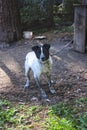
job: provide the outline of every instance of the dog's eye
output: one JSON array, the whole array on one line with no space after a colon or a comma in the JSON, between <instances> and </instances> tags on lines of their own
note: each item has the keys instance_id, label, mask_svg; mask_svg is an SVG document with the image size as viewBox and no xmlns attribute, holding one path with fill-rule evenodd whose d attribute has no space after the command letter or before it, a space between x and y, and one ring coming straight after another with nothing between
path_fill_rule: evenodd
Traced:
<instances>
[{"instance_id":1,"label":"dog's eye","mask_svg":"<svg viewBox=\"0 0 87 130\"><path fill-rule=\"evenodd\" d=\"M41 52L40 48L39 48L36 50L39 54Z\"/></svg>"}]
</instances>

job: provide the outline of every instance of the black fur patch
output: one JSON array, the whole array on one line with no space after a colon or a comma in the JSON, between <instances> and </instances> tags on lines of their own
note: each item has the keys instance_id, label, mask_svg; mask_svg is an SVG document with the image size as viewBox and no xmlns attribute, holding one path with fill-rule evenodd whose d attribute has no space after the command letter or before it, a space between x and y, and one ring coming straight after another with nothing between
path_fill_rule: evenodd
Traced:
<instances>
[{"instance_id":1,"label":"black fur patch","mask_svg":"<svg viewBox=\"0 0 87 130\"><path fill-rule=\"evenodd\" d=\"M49 44L45 44L42 46L36 46L32 47L32 49L35 53L38 59L42 59L40 60L45 61L49 59L49 51L50 45ZM41 57L41 47L43 52L43 57Z\"/></svg>"}]
</instances>

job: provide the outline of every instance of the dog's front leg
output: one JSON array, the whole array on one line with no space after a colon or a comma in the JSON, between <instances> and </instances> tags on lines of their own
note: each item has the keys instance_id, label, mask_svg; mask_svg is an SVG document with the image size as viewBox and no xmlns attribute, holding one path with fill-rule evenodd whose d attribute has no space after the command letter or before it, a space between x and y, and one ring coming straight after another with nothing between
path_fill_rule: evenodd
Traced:
<instances>
[{"instance_id":1,"label":"dog's front leg","mask_svg":"<svg viewBox=\"0 0 87 130\"><path fill-rule=\"evenodd\" d=\"M49 74L47 74L47 79L48 77L49 84L48 84L50 92L53 94L57 93L56 92L53 86L53 82L54 83L52 79L51 81L51 75Z\"/></svg>"},{"instance_id":2,"label":"dog's front leg","mask_svg":"<svg viewBox=\"0 0 87 130\"><path fill-rule=\"evenodd\" d=\"M37 85L41 94L42 98L47 98L47 96L45 92L42 88L39 81L39 77L38 79L36 76L34 77Z\"/></svg>"},{"instance_id":3,"label":"dog's front leg","mask_svg":"<svg viewBox=\"0 0 87 130\"><path fill-rule=\"evenodd\" d=\"M29 88L30 84L30 75L29 77L30 69L29 68L25 68L25 72L26 80L26 84L24 85L24 89L25 89Z\"/></svg>"}]
</instances>

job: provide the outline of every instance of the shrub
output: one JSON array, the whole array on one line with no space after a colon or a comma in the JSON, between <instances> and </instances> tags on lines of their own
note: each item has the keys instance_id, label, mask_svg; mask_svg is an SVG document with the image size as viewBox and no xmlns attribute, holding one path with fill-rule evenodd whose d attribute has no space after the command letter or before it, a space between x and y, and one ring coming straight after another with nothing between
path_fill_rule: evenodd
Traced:
<instances>
[{"instance_id":1,"label":"shrub","mask_svg":"<svg viewBox=\"0 0 87 130\"><path fill-rule=\"evenodd\" d=\"M32 26L36 26L44 23L45 21L46 25L48 20L50 24L51 22L51 21L49 17L51 13L50 10L52 10L51 5L48 3L52 3L50 1L44 0L43 1L39 0L23 0L25 1L19 0L20 13L21 17L21 23L26 26L27 24L30 28ZM51 18L52 20L52 17Z\"/></svg>"},{"instance_id":2,"label":"shrub","mask_svg":"<svg viewBox=\"0 0 87 130\"><path fill-rule=\"evenodd\" d=\"M70 19L73 20L74 14L74 8L73 4L80 4L81 2L81 0L64 0L64 10L65 12L70 14Z\"/></svg>"}]
</instances>

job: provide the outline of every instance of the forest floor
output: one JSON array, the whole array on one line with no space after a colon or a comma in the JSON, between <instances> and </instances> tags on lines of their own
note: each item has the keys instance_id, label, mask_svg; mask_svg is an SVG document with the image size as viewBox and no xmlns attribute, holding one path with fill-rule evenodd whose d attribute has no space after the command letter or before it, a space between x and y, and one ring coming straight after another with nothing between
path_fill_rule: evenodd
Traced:
<instances>
[{"instance_id":1,"label":"forest floor","mask_svg":"<svg viewBox=\"0 0 87 130\"><path fill-rule=\"evenodd\" d=\"M41 99L39 91L32 76L31 77L31 85L29 89L25 91L24 90L25 79L24 70L24 63L26 54L31 51L31 47L38 44L36 39L28 40L26 40L22 39L21 41L14 43L14 45L5 47L0 49L0 98L4 98L12 102L18 103L19 102L34 104L43 104L47 103L45 102ZM52 79L55 81L54 86L56 93L55 95L50 94L49 90L47 86L47 82L45 78L44 77L42 81L43 87L48 97L49 104L55 104L61 101L65 102L69 102L73 100L74 99L78 99L82 97L87 97L87 53L83 54L77 52L73 50L73 43L71 43L71 44L58 53L52 57L53 59ZM70 41L73 39L73 34L70 34L64 33L60 35L51 32L43 34L48 38L40 41L40 42L44 43L48 43L51 45L51 49L50 53L53 54L58 51L62 48Z\"/></svg>"}]
</instances>

